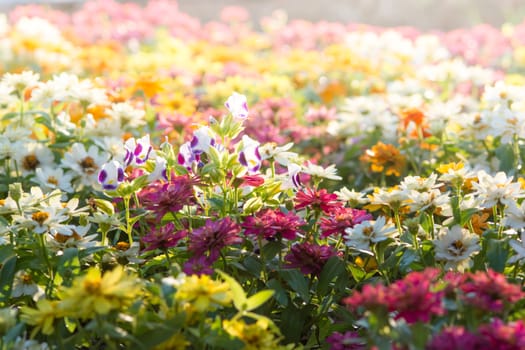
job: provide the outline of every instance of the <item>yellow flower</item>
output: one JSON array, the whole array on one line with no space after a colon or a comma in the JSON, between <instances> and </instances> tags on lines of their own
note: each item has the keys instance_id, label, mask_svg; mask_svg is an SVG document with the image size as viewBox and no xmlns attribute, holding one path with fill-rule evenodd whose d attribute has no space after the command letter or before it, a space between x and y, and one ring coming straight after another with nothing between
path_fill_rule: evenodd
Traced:
<instances>
[{"instance_id":1,"label":"yellow flower","mask_svg":"<svg viewBox=\"0 0 525 350\"><path fill-rule=\"evenodd\" d=\"M118 267L102 276L101 271L97 268L90 268L85 276L75 279L72 286L61 293L62 302L64 303L64 308L71 312L75 317L86 318L91 318L96 314L108 314L111 310L120 309L130 304L133 300L137 298L140 288L135 277L125 274L122 265Z\"/></svg>"},{"instance_id":2,"label":"yellow flower","mask_svg":"<svg viewBox=\"0 0 525 350\"><path fill-rule=\"evenodd\" d=\"M257 323L247 324L241 320L235 320L231 321L225 320L223 324L224 329L231 335L239 339L244 342L245 346L242 350L272 350L280 348L279 343L280 337L278 337L268 329L269 324L267 320L261 319L256 322Z\"/></svg>"},{"instance_id":3,"label":"yellow flower","mask_svg":"<svg viewBox=\"0 0 525 350\"><path fill-rule=\"evenodd\" d=\"M400 176L406 164L406 159L397 148L390 144L386 144L379 142L371 148L367 150L359 159L364 163L368 163L371 171L375 173L380 173L384 171L387 176L391 175Z\"/></svg>"},{"instance_id":4,"label":"yellow flower","mask_svg":"<svg viewBox=\"0 0 525 350\"><path fill-rule=\"evenodd\" d=\"M449 172L449 170L451 170L456 171L464 168L464 164L461 162L450 162L452 163L442 164L436 168L436 172L437 171L442 174L445 174Z\"/></svg>"},{"instance_id":5,"label":"yellow flower","mask_svg":"<svg viewBox=\"0 0 525 350\"><path fill-rule=\"evenodd\" d=\"M54 331L54 320L64 316L63 310L61 309L58 301L52 301L45 299L40 299L37 303L37 308L35 309L25 306L21 307L21 320L29 325L35 326L30 336L33 337L39 332L48 335L52 334Z\"/></svg>"},{"instance_id":6,"label":"yellow flower","mask_svg":"<svg viewBox=\"0 0 525 350\"><path fill-rule=\"evenodd\" d=\"M190 305L192 309L198 312L202 312L215 309L219 306L225 306L231 303L231 293L229 285L226 283L212 280L208 275L196 276L198 275L192 275L186 277L184 282L177 291L175 295L175 299L180 302L185 303Z\"/></svg>"}]
</instances>

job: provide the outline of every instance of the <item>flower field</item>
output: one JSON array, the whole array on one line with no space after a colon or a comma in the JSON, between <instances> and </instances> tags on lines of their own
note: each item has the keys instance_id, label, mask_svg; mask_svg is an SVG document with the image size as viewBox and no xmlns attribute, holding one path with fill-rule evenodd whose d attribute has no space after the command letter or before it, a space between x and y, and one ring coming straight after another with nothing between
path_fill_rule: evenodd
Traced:
<instances>
[{"instance_id":1,"label":"flower field","mask_svg":"<svg viewBox=\"0 0 525 350\"><path fill-rule=\"evenodd\" d=\"M525 23L496 28L485 25L446 32L422 32L412 28L380 28L367 25L289 20L279 11L255 24L243 8L226 7L217 21L202 23L179 10L175 1L153 0L144 5L96 0L71 13L36 5L20 6L0 18L0 349L290 349L462 349L525 349Z\"/></svg>"}]
</instances>

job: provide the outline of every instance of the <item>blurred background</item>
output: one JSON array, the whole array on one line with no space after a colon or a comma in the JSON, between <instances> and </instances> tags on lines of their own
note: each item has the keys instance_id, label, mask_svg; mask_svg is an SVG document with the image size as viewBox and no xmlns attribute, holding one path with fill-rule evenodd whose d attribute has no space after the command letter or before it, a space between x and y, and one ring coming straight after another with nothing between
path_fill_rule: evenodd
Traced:
<instances>
[{"instance_id":1,"label":"blurred background","mask_svg":"<svg viewBox=\"0 0 525 350\"><path fill-rule=\"evenodd\" d=\"M181 10L203 21L207 21L218 18L221 7L236 5L245 7L256 21L261 17L270 15L275 10L282 9L287 12L289 18L316 21L327 20L325 21L353 22L384 26L413 26L426 30L438 29L445 30L461 27L468 27L481 23L487 23L498 27L507 22L512 23L521 23L525 15L525 0L327 0L180 0L176 1ZM0 0L0 11L7 11L18 5L25 4L49 4L58 8L71 10L82 5L83 0ZM134 1L144 4L147 0Z\"/></svg>"}]
</instances>

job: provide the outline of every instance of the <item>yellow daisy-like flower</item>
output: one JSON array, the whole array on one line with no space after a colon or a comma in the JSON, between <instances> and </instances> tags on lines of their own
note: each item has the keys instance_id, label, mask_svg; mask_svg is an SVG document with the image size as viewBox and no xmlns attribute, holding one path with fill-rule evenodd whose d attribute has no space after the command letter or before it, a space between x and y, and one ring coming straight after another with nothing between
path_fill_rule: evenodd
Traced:
<instances>
[{"instance_id":1,"label":"yellow daisy-like flower","mask_svg":"<svg viewBox=\"0 0 525 350\"><path fill-rule=\"evenodd\" d=\"M280 348L279 343L280 338L278 337L268 329L269 323L263 319L259 319L256 323L248 324L241 320L237 320L231 321L225 320L223 324L224 329L231 335L239 339L244 342L245 346L242 350L272 350Z\"/></svg>"},{"instance_id":2,"label":"yellow daisy-like flower","mask_svg":"<svg viewBox=\"0 0 525 350\"><path fill-rule=\"evenodd\" d=\"M230 288L227 283L212 280L208 275L197 276L197 275L186 276L184 283L180 286L175 295L176 300L182 303L191 305L191 309L192 309L198 312L210 311L215 309L219 306L225 306L231 303L232 298Z\"/></svg>"},{"instance_id":3,"label":"yellow daisy-like flower","mask_svg":"<svg viewBox=\"0 0 525 350\"><path fill-rule=\"evenodd\" d=\"M128 305L135 299L140 292L140 288L135 277L126 274L121 265L113 270L102 275L101 271L97 268L90 268L85 276L78 278L74 281L72 286L61 293L62 302L65 309L71 312L75 317L86 318L91 318L96 314L104 315L109 313L110 311L120 309Z\"/></svg>"},{"instance_id":4,"label":"yellow daisy-like flower","mask_svg":"<svg viewBox=\"0 0 525 350\"><path fill-rule=\"evenodd\" d=\"M60 307L59 301L52 301L45 299L40 299L37 304L35 309L25 306L21 307L21 320L29 325L35 326L30 336L33 337L39 332L48 335L52 334L54 331L54 322L56 319L64 316L63 310Z\"/></svg>"}]
</instances>

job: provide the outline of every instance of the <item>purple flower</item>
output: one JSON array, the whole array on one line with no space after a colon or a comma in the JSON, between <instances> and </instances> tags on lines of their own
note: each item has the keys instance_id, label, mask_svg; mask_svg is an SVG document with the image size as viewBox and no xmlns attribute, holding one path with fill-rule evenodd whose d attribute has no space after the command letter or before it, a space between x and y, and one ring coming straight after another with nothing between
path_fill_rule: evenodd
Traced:
<instances>
[{"instance_id":1,"label":"purple flower","mask_svg":"<svg viewBox=\"0 0 525 350\"><path fill-rule=\"evenodd\" d=\"M208 152L209 148L215 146L215 141L213 133L211 129L205 126L198 128L193 134L193 137L190 144L191 149L194 154L200 154L204 152Z\"/></svg>"},{"instance_id":2,"label":"purple flower","mask_svg":"<svg viewBox=\"0 0 525 350\"><path fill-rule=\"evenodd\" d=\"M198 274L199 276L204 274L208 275L212 275L214 271L211 267L215 259L212 260L210 257L203 255L201 256L194 256L189 259L186 262L183 267L183 272L188 275Z\"/></svg>"},{"instance_id":3,"label":"purple flower","mask_svg":"<svg viewBox=\"0 0 525 350\"><path fill-rule=\"evenodd\" d=\"M141 165L145 163L149 157L152 150L152 147L150 143L150 139L149 135L148 135L136 140L133 138L128 139L125 143L126 155L124 159L125 166L134 165Z\"/></svg>"},{"instance_id":4,"label":"purple flower","mask_svg":"<svg viewBox=\"0 0 525 350\"><path fill-rule=\"evenodd\" d=\"M124 170L120 163L114 160L109 162L102 165L101 169L98 175L98 180L99 182L105 190L114 190L118 188L119 184L124 181Z\"/></svg>"},{"instance_id":5,"label":"purple flower","mask_svg":"<svg viewBox=\"0 0 525 350\"><path fill-rule=\"evenodd\" d=\"M158 249L164 250L168 248L176 246L180 240L184 238L187 234L187 231L185 230L175 232L175 225L171 222L159 228L153 228L151 232L142 238L142 242L145 243L146 247L143 251L148 251Z\"/></svg>"},{"instance_id":6,"label":"purple flower","mask_svg":"<svg viewBox=\"0 0 525 350\"><path fill-rule=\"evenodd\" d=\"M178 163L186 168L186 169L191 170L194 164L198 163L200 160L200 155L195 153L192 149L191 146L190 142L185 142L187 143L182 144L179 149L178 159Z\"/></svg>"},{"instance_id":7,"label":"purple flower","mask_svg":"<svg viewBox=\"0 0 525 350\"><path fill-rule=\"evenodd\" d=\"M290 251L284 258L288 264L284 267L291 268L299 268L303 274L308 274L319 275L327 261L332 257L337 255L337 253L332 246L312 244L307 242L305 243L296 244L291 247Z\"/></svg>"},{"instance_id":8,"label":"purple flower","mask_svg":"<svg viewBox=\"0 0 525 350\"><path fill-rule=\"evenodd\" d=\"M217 221L207 220L206 221L204 226L193 230L189 236L189 245L188 249L196 256L207 255L212 262L218 258L221 249L227 246L241 243L243 239L239 236L240 226L228 217Z\"/></svg>"},{"instance_id":9,"label":"purple flower","mask_svg":"<svg viewBox=\"0 0 525 350\"><path fill-rule=\"evenodd\" d=\"M352 331L348 331L344 333L336 332L332 333L329 337L326 338L326 342L330 344L330 350L360 350L366 348L365 344L362 339L359 338L359 333Z\"/></svg>"},{"instance_id":10,"label":"purple flower","mask_svg":"<svg viewBox=\"0 0 525 350\"><path fill-rule=\"evenodd\" d=\"M245 120L248 116L248 109L246 96L243 95L236 92L232 92L234 93L229 97L225 103L225 106L236 119L240 119Z\"/></svg>"}]
</instances>

